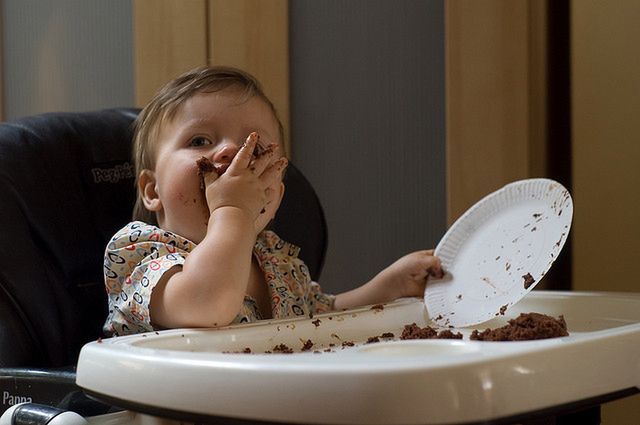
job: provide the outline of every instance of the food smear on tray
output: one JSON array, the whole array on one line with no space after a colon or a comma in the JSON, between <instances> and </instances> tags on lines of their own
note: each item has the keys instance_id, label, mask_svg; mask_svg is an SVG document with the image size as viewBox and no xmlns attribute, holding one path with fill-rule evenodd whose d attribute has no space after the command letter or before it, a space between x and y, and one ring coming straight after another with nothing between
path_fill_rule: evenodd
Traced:
<instances>
[{"instance_id":1,"label":"food smear on tray","mask_svg":"<svg viewBox=\"0 0 640 425\"><path fill-rule=\"evenodd\" d=\"M475 341L524 341L563 337L569 335L563 314L556 318L541 313L531 312L529 313L522 313L516 318L510 319L506 325L493 329L473 330L467 339ZM449 339L460 340L464 339L464 335L449 328L444 329L430 326L421 327L414 323L403 325L402 333L397 337L393 332L384 332L378 335L369 336L360 342L344 340L339 343L330 343L327 348L315 343L312 339L300 339L301 345L299 349L288 346L284 343L276 344L273 349L262 352L266 354L293 354L297 352L329 353L359 345L363 345L388 341L405 340L438 340ZM249 348L238 351L227 351L224 353L249 354L258 354ZM331 334L334 339L342 340L337 334ZM318 327L320 320L316 319L313 324Z\"/></svg>"}]
</instances>

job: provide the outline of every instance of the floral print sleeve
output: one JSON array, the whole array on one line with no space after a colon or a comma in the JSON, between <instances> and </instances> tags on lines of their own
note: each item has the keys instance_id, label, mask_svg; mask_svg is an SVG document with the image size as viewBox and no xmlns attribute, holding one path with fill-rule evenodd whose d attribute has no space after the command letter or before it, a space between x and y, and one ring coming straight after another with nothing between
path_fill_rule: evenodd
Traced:
<instances>
[{"instance_id":1,"label":"floral print sleeve","mask_svg":"<svg viewBox=\"0 0 640 425\"><path fill-rule=\"evenodd\" d=\"M334 310L335 296L329 294L323 293L320 285L316 281L311 281L309 285L309 296L310 302L312 306L312 310L313 314L320 314L329 312Z\"/></svg>"},{"instance_id":2,"label":"floral print sleeve","mask_svg":"<svg viewBox=\"0 0 640 425\"><path fill-rule=\"evenodd\" d=\"M105 283L108 296L108 316L103 329L107 335L123 335L154 330L149 312L149 304L152 291L164 273L173 267L182 265L186 257L196 245L180 236L145 223L137 221L130 223L113 236L106 248L104 262Z\"/></svg>"}]
</instances>

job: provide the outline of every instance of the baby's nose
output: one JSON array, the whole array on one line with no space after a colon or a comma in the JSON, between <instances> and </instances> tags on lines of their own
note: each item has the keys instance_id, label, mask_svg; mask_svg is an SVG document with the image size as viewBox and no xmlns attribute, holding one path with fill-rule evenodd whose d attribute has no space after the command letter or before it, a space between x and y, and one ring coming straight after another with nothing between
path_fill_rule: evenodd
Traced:
<instances>
[{"instance_id":1,"label":"baby's nose","mask_svg":"<svg viewBox=\"0 0 640 425\"><path fill-rule=\"evenodd\" d=\"M214 163L230 163L238 152L240 147L235 143L229 142L221 146L215 153L213 159Z\"/></svg>"}]
</instances>

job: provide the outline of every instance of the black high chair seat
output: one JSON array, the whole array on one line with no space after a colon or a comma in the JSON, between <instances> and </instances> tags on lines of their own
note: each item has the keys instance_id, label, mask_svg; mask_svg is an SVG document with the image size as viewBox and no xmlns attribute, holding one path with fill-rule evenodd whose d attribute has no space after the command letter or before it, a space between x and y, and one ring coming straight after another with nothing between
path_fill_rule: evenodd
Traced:
<instances>
[{"instance_id":1,"label":"black high chair seat","mask_svg":"<svg viewBox=\"0 0 640 425\"><path fill-rule=\"evenodd\" d=\"M0 383L5 389L10 377L51 377L53 368L66 368L59 381L72 385L73 370L80 348L87 342L101 337L101 327L108 311L102 269L104 249L109 238L130 220L135 197L133 164L131 158L132 126L139 110L127 108L78 113L49 113L0 124ZM294 165L290 164L285 177L286 190L282 205L272 226L281 237L301 247L300 256L308 265L312 278L318 279L326 252L327 232L322 208L311 185ZM15 393L15 385L9 391L18 401L31 395Z\"/></svg>"}]
</instances>

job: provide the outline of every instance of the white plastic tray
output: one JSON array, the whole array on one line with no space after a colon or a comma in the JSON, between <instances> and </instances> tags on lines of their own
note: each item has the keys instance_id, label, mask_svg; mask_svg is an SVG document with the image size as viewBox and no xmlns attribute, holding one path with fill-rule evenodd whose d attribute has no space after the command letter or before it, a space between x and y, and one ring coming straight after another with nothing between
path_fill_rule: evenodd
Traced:
<instances>
[{"instance_id":1,"label":"white plastic tray","mask_svg":"<svg viewBox=\"0 0 640 425\"><path fill-rule=\"evenodd\" d=\"M211 330L174 330L108 339L87 344L81 351L77 372L77 383L91 394L125 402L127 408L133 403L142 409L186 412L198 415L302 423L380 424L459 423L491 420L546 408L640 386L640 294L560 292L533 291L504 315L477 327L461 329L464 340L430 340L394 341L366 344L369 337L392 331L398 338L403 326L414 322L421 326L430 324L423 302L417 299L404 299L377 309L368 308L319 316L313 319L276 321ZM570 333L569 337L523 342L477 342L468 339L471 330L500 326L520 313L532 311L565 317ZM284 344L298 351L293 354L263 354L278 344ZM315 343L310 351L298 352L307 339ZM355 341L354 347L342 347L342 341ZM253 354L238 353L248 347Z\"/></svg>"}]
</instances>

